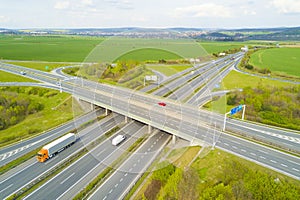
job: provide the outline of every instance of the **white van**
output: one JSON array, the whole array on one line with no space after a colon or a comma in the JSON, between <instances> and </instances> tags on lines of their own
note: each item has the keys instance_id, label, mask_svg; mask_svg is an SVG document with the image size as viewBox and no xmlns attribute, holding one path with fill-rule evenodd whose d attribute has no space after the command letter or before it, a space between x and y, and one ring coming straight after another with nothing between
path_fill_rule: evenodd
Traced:
<instances>
[{"instance_id":1,"label":"white van","mask_svg":"<svg viewBox=\"0 0 300 200\"><path fill-rule=\"evenodd\" d=\"M112 145L116 146L126 139L126 136L124 135L117 135L116 137L112 139Z\"/></svg>"}]
</instances>

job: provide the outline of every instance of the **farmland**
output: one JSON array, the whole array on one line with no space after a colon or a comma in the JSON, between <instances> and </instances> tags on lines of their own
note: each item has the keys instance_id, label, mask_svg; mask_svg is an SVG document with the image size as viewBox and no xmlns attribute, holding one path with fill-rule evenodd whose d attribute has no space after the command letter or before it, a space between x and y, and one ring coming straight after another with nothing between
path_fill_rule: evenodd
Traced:
<instances>
[{"instance_id":1,"label":"farmland","mask_svg":"<svg viewBox=\"0 0 300 200\"><path fill-rule=\"evenodd\" d=\"M208 56L208 54L222 51L233 48L239 48L245 44L243 43L207 42L203 42L199 43L194 40L174 39L143 39L117 38L111 37L105 38L101 37L65 36L6 36L0 35L0 59L11 60L36 61L61 62L74 62L107 61L112 62L118 59L131 59L133 58L140 61L150 60L169 59L188 58L202 56Z\"/></svg>"},{"instance_id":2,"label":"farmland","mask_svg":"<svg viewBox=\"0 0 300 200\"><path fill-rule=\"evenodd\" d=\"M43 36L36 36L32 37L26 36L0 36L0 59L21 60L27 60L50 61L61 61L66 62L70 61L75 62L82 62L91 50L98 44L103 41L103 38L83 37L59 36L53 36L49 37Z\"/></svg>"},{"instance_id":3,"label":"farmland","mask_svg":"<svg viewBox=\"0 0 300 200\"><path fill-rule=\"evenodd\" d=\"M144 61L149 60L156 61L164 59L165 60L178 59L182 58L180 56L174 53L165 50L150 48L146 48L148 49L142 49L134 50L130 52L124 54L115 60L131 60Z\"/></svg>"},{"instance_id":4,"label":"farmland","mask_svg":"<svg viewBox=\"0 0 300 200\"><path fill-rule=\"evenodd\" d=\"M285 74L300 77L300 70L299 65L300 59L299 54L300 56L300 48L271 48L273 49L268 49L260 50L252 54L250 60L250 64L258 68L268 68L273 73Z\"/></svg>"}]
</instances>

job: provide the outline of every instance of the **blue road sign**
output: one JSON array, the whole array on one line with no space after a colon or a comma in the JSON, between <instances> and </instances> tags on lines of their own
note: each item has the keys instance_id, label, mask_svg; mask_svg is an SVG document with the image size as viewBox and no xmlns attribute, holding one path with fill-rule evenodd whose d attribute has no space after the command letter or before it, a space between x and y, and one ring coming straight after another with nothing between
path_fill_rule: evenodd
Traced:
<instances>
[{"instance_id":1,"label":"blue road sign","mask_svg":"<svg viewBox=\"0 0 300 200\"><path fill-rule=\"evenodd\" d=\"M243 105L238 105L240 106L235 107L230 110L230 115L232 115L242 110L243 109Z\"/></svg>"}]
</instances>

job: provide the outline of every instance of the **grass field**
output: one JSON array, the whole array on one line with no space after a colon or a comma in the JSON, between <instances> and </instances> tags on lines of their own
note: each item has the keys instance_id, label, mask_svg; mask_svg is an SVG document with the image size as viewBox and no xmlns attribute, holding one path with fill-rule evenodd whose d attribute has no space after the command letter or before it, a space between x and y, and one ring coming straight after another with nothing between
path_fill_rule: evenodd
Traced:
<instances>
[{"instance_id":1,"label":"grass field","mask_svg":"<svg viewBox=\"0 0 300 200\"><path fill-rule=\"evenodd\" d=\"M130 60L145 61L149 60L154 61L158 61L162 59L167 60L171 60L178 59L182 58L180 56L174 53L166 51L167 50L155 49L151 48L148 48L144 49L139 49L128 52L116 59L115 61L120 60Z\"/></svg>"},{"instance_id":2,"label":"grass field","mask_svg":"<svg viewBox=\"0 0 300 200\"><path fill-rule=\"evenodd\" d=\"M53 61L70 62L82 62L92 49L96 46L103 41L103 38L93 37L82 37L60 36L20 36L6 36L0 35L0 59L23 60Z\"/></svg>"},{"instance_id":3,"label":"grass field","mask_svg":"<svg viewBox=\"0 0 300 200\"><path fill-rule=\"evenodd\" d=\"M223 80L222 84L224 87L224 89L239 89L250 86L250 87L254 88L260 85L263 86L267 85L274 86L282 87L290 85L290 83L282 82L274 80L271 80L266 78L262 78L245 74L240 73L235 71L231 71Z\"/></svg>"},{"instance_id":4,"label":"grass field","mask_svg":"<svg viewBox=\"0 0 300 200\"><path fill-rule=\"evenodd\" d=\"M113 62L119 58L122 59L126 58L138 60L155 60L162 59L187 58L204 57L208 55L208 54L221 52L228 49L239 48L245 45L251 45L259 43L255 41L243 42L196 42L196 40L188 39L156 39L134 38L129 38L109 37L105 38L99 37L75 36L8 36L0 35L0 59L2 59L36 61L63 62L100 62L98 61Z\"/></svg>"},{"instance_id":5,"label":"grass field","mask_svg":"<svg viewBox=\"0 0 300 200\"><path fill-rule=\"evenodd\" d=\"M169 58L193 58L201 56L207 56L207 52L194 40L182 39L174 39L136 38L124 38L112 37L104 41L93 50L86 59L86 62L104 61L105 62L113 62L122 58L122 56L133 58L136 60L149 60L154 58L155 60L162 59L166 59L162 56L166 56ZM132 52L136 55L133 57L131 53ZM152 54L156 54L153 58ZM142 53L146 51L147 54ZM160 56L157 54L162 54ZM141 53L138 52L141 51Z\"/></svg>"},{"instance_id":6,"label":"grass field","mask_svg":"<svg viewBox=\"0 0 300 200\"><path fill-rule=\"evenodd\" d=\"M0 82L37 82L37 81L30 79L27 78L23 76L16 75L2 71L0 71Z\"/></svg>"},{"instance_id":7,"label":"grass field","mask_svg":"<svg viewBox=\"0 0 300 200\"><path fill-rule=\"evenodd\" d=\"M59 125L71 119L76 115L82 114L82 112L75 102L73 105L72 99L70 95L65 93L59 93L58 91L50 90L50 92L58 94L53 96L47 97L41 97L37 95L30 95L31 98L40 103L44 105L44 109L40 112L29 115L26 119L19 123L7 129L0 131L0 142L1 140L0 146L2 146L18 141L25 139L36 134L38 134L51 128Z\"/></svg>"},{"instance_id":8,"label":"grass field","mask_svg":"<svg viewBox=\"0 0 300 200\"><path fill-rule=\"evenodd\" d=\"M113 62L118 58L125 55L130 56L130 52L141 49L153 49L157 49L158 53L152 50L148 56L143 53L137 53L135 60L142 60L154 57L150 54L155 53L154 59L155 58L165 59L162 56L156 57L163 52L171 52L163 55L169 57L174 58L175 54L177 59L178 57L187 58L207 55L206 51L194 40L168 39L143 39L137 38L133 39L127 38L110 37L106 38L92 37L66 36L6 36L0 35L0 59L2 59L36 61L63 62L97 62L101 61L108 62Z\"/></svg>"},{"instance_id":9,"label":"grass field","mask_svg":"<svg viewBox=\"0 0 300 200\"><path fill-rule=\"evenodd\" d=\"M74 64L66 63L60 63L50 62L32 61L16 61L12 62L6 62L8 63L25 67L39 70L44 71L48 71L48 72L56 68L60 67L73 65Z\"/></svg>"},{"instance_id":10,"label":"grass field","mask_svg":"<svg viewBox=\"0 0 300 200\"><path fill-rule=\"evenodd\" d=\"M233 42L201 42L199 43L209 54L221 52L229 49L240 48L246 45L247 45L247 43Z\"/></svg>"},{"instance_id":11,"label":"grass field","mask_svg":"<svg viewBox=\"0 0 300 200\"><path fill-rule=\"evenodd\" d=\"M167 76L170 76L186 69L192 67L188 65L148 65L147 68L155 70L160 72Z\"/></svg>"},{"instance_id":12,"label":"grass field","mask_svg":"<svg viewBox=\"0 0 300 200\"><path fill-rule=\"evenodd\" d=\"M251 55L250 62L253 66L263 69L263 68L267 68L271 70L272 74L274 72L285 73L289 75L296 76L300 77L300 69L299 65L300 59L300 48L271 48L273 49L268 49L260 50Z\"/></svg>"}]
</instances>

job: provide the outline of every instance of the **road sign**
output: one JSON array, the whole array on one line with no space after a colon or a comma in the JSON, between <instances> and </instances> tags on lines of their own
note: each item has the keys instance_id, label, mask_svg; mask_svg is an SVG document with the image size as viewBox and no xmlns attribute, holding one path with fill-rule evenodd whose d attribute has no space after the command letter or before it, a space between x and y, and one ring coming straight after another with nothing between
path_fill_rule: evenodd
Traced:
<instances>
[{"instance_id":1,"label":"road sign","mask_svg":"<svg viewBox=\"0 0 300 200\"><path fill-rule=\"evenodd\" d=\"M238 105L240 106L235 107L230 110L230 115L232 115L242 110L243 109L243 105Z\"/></svg>"},{"instance_id":2,"label":"road sign","mask_svg":"<svg viewBox=\"0 0 300 200\"><path fill-rule=\"evenodd\" d=\"M49 66L45 66L45 70L48 70L49 68Z\"/></svg>"}]
</instances>

